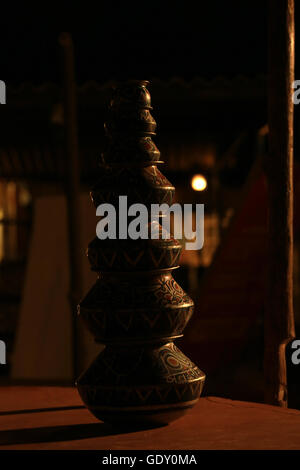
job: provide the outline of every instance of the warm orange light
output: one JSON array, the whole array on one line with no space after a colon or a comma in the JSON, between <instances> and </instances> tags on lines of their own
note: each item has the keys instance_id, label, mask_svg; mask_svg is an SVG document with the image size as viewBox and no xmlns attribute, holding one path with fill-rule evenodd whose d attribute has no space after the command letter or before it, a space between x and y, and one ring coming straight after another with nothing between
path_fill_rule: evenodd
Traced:
<instances>
[{"instance_id":1,"label":"warm orange light","mask_svg":"<svg viewBox=\"0 0 300 470\"><path fill-rule=\"evenodd\" d=\"M191 181L191 185L194 190L197 191L201 191L205 190L207 186L207 182L206 178L202 175L201 174L197 174L195 175L194 175Z\"/></svg>"}]
</instances>

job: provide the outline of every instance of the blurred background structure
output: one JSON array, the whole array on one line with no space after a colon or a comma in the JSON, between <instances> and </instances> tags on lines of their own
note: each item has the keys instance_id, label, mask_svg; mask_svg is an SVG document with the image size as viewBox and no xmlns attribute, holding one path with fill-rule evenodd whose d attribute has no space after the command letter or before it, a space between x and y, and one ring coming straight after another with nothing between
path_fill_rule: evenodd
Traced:
<instances>
[{"instance_id":1,"label":"blurred background structure","mask_svg":"<svg viewBox=\"0 0 300 470\"><path fill-rule=\"evenodd\" d=\"M267 10L265 2L257 1L202 2L196 15L196 2L154 2L146 12L137 11L133 6L100 7L96 18L88 17L89 29L72 32L75 51L81 205L79 219L82 224L82 270L86 289L92 282L84 252L88 242L93 237L96 221L88 196L91 187L97 178L97 162L105 143L103 124L112 84L117 80L127 78L149 79L153 106L153 115L159 125L155 140L165 163L164 173L176 187L176 201L182 203L205 203L205 240L203 250L182 252L180 269L174 274L196 302L194 317L185 332L184 350L208 375L206 394L263 402L263 322L265 285L267 206L263 160L267 150ZM1 140L0 151L0 336L8 344L8 364L0 369L0 380L4 383L16 381L70 383L72 379L71 319L65 316L64 329L52 319L63 316L61 298L65 296L64 310L68 312L68 260L65 256L69 242L65 232L67 162L65 152L66 114L63 101L62 70L58 32L52 27L51 15L33 29L31 12L23 7L22 15L14 21L15 30L1 33L5 45L1 80L7 83L7 104L0 109ZM300 210L297 202L300 196L298 159L299 112L295 106L295 209L294 302L296 326L300 323ZM45 341L35 319L49 315L44 335L53 335L53 347L42 353L50 359L48 369L29 339L27 346L31 368L27 364L20 331L39 332L36 344L40 345ZM94 356L92 337L83 336L80 369ZM299 407L299 378L290 375L290 406ZM46 294L54 302L48 313L32 310L42 308ZM25 326L20 314L30 311L32 324ZM74 13L78 20L87 14L74 7ZM59 354L64 354L66 365L59 360ZM296 28L300 17L296 9ZM40 295L39 303L32 301Z\"/></svg>"}]
</instances>

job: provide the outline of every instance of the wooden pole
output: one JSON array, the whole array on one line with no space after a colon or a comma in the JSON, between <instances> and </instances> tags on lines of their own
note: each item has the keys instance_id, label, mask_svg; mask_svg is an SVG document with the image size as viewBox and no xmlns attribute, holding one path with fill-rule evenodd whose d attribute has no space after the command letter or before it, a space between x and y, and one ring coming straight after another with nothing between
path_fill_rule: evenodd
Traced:
<instances>
[{"instance_id":1,"label":"wooden pole","mask_svg":"<svg viewBox=\"0 0 300 470\"><path fill-rule=\"evenodd\" d=\"M269 55L268 66L268 113L269 135L269 154L267 158L267 166L269 209L269 271L265 318L265 346L264 359L265 381L265 399L266 403L282 406L287 406L287 385L285 351L286 344L295 336L293 310L293 121L292 82L294 78L294 0L269 0L269 24L268 51Z\"/></svg>"},{"instance_id":2,"label":"wooden pole","mask_svg":"<svg viewBox=\"0 0 300 470\"><path fill-rule=\"evenodd\" d=\"M81 255L80 224L79 218L80 202L80 177L79 156L77 126L77 116L76 87L74 65L74 52L72 39L70 33L61 33L59 37L59 42L62 48L63 63L64 115L66 147L66 174L65 187L67 202L68 230L69 247L70 279L70 288L69 297L72 315L72 336L73 378L77 378L79 372L78 367L78 349L79 345L78 330L77 306L81 296L82 290Z\"/></svg>"}]
</instances>

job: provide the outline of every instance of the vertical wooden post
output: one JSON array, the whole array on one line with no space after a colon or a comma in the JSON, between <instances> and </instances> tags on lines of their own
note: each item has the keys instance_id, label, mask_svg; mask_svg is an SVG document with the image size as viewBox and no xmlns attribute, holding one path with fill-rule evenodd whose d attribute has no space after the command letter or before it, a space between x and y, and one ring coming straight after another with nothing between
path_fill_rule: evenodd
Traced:
<instances>
[{"instance_id":1,"label":"vertical wooden post","mask_svg":"<svg viewBox=\"0 0 300 470\"><path fill-rule=\"evenodd\" d=\"M78 375L78 340L77 324L78 320L77 313L77 307L82 291L81 258L80 227L79 215L80 205L80 176L79 157L77 127L77 116L76 87L74 67L74 55L72 38L69 33L62 33L59 37L59 42L62 48L63 64L64 98L64 116L65 128L66 150L66 175L65 186L67 202L68 229L69 249L70 275L70 290L69 295L72 315L73 361L73 375L76 379Z\"/></svg>"},{"instance_id":2,"label":"vertical wooden post","mask_svg":"<svg viewBox=\"0 0 300 470\"><path fill-rule=\"evenodd\" d=\"M293 151L293 121L292 82L294 78L294 0L277 0L276 2L269 0L269 26L268 101L269 147L267 166L269 207L269 271L265 318L265 352L264 357L265 379L265 402L281 406L287 406L287 385L285 351L286 344L294 337L293 298Z\"/></svg>"}]
</instances>

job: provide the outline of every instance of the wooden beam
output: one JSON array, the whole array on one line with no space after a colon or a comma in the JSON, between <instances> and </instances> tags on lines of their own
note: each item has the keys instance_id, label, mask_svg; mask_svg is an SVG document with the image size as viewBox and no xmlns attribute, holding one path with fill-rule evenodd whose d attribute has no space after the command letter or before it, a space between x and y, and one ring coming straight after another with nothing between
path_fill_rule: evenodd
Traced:
<instances>
[{"instance_id":1,"label":"wooden beam","mask_svg":"<svg viewBox=\"0 0 300 470\"><path fill-rule=\"evenodd\" d=\"M77 116L76 87L74 65L74 52L72 39L70 33L61 33L59 40L62 49L64 93L64 114L66 149L66 176L65 187L67 202L68 226L69 251L70 273L70 289L69 294L72 316L73 362L73 373L74 379L77 378L79 372L78 355L79 345L77 307L82 293L81 251L80 228L79 212L80 208L80 178L79 155L77 125Z\"/></svg>"},{"instance_id":2,"label":"wooden beam","mask_svg":"<svg viewBox=\"0 0 300 470\"><path fill-rule=\"evenodd\" d=\"M265 346L264 359L265 381L265 399L266 403L282 406L287 406L287 385L285 351L286 344L295 336L293 309L293 119L292 82L294 78L294 0L269 0L268 73L268 113L269 135L269 148L266 167L268 183L269 211L269 270L265 317Z\"/></svg>"}]
</instances>

